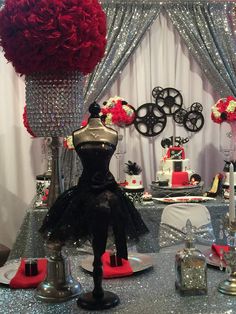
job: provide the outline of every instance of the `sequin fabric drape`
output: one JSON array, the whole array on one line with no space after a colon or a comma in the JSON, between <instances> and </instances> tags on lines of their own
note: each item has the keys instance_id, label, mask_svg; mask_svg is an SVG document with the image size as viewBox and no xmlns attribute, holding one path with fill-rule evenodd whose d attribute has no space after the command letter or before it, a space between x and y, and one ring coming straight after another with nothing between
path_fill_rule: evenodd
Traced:
<instances>
[{"instance_id":1,"label":"sequin fabric drape","mask_svg":"<svg viewBox=\"0 0 236 314\"><path fill-rule=\"evenodd\" d=\"M93 73L89 76L85 85L85 102L84 111L86 111L90 103L95 99L99 100L115 80L137 47L142 38L153 22L158 17L160 10L165 9L173 23L177 28L180 34L183 38L188 48L200 65L204 73L221 97L230 94L236 95L236 89L235 60L236 56L235 49L235 32L236 28L234 20L236 20L234 10L235 4L230 1L208 0L165 0L161 1L153 0L133 0L129 1L119 0L101 0L102 4L107 16L108 40L105 57Z\"/></svg>"},{"instance_id":2,"label":"sequin fabric drape","mask_svg":"<svg viewBox=\"0 0 236 314\"><path fill-rule=\"evenodd\" d=\"M193 3L185 4L165 5L166 9L170 18L184 40L188 48L199 64L203 72L209 80L214 88L219 94L219 96L224 97L228 95L236 95L236 51L235 42L236 38L235 31L235 3L223 2L219 3L215 2L211 3L203 2L198 4Z\"/></svg>"},{"instance_id":3,"label":"sequin fabric drape","mask_svg":"<svg viewBox=\"0 0 236 314\"><path fill-rule=\"evenodd\" d=\"M73 186L77 185L78 183L79 178L82 172L82 165L80 160L75 150L69 150L63 147L61 160L64 178L64 189L66 190Z\"/></svg>"},{"instance_id":4,"label":"sequin fabric drape","mask_svg":"<svg viewBox=\"0 0 236 314\"><path fill-rule=\"evenodd\" d=\"M159 14L161 5L157 3L155 4L146 4L145 1L139 3L130 1L125 2L105 1L103 7L107 16L107 27L108 31L107 40L107 44L105 56L93 73L89 76L85 85L85 103L84 110L86 111L90 103L91 103L95 100L99 100L105 91L110 87L124 67L130 57L138 46L144 34Z\"/></svg>"}]
</instances>

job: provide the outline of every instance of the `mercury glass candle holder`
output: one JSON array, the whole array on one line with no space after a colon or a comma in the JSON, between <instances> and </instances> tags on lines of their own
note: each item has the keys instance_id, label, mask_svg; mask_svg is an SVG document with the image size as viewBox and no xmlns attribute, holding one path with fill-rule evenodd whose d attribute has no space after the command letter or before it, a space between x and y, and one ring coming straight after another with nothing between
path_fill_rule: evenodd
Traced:
<instances>
[{"instance_id":1,"label":"mercury glass candle holder","mask_svg":"<svg viewBox=\"0 0 236 314\"><path fill-rule=\"evenodd\" d=\"M175 263L176 279L175 284L176 288L182 296L189 295L202 295L207 294L207 270L206 259L204 255L199 250L195 248L195 236L193 232L194 229L190 221L191 220L187 220L186 226L184 230L182 230L186 233L185 242L185 248L177 252L175 258Z\"/></svg>"},{"instance_id":2,"label":"mercury glass candle holder","mask_svg":"<svg viewBox=\"0 0 236 314\"><path fill-rule=\"evenodd\" d=\"M59 242L47 242L47 248L50 253L47 264L47 275L44 281L39 284L35 292L36 294L36 298L39 300L50 303L54 303L63 302L68 300L77 296L82 292L82 288L79 282L72 277L71 272L70 266L70 262L67 256L62 253L62 248L63 244Z\"/></svg>"}]
</instances>

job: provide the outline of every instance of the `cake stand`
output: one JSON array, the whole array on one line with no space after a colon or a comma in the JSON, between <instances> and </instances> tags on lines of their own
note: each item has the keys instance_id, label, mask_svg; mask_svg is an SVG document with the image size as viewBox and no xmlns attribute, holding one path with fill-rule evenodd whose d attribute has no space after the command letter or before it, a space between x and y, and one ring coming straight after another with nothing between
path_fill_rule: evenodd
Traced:
<instances>
[{"instance_id":1,"label":"cake stand","mask_svg":"<svg viewBox=\"0 0 236 314\"><path fill-rule=\"evenodd\" d=\"M150 185L152 192L153 197L165 197L184 196L193 196L202 195L203 193L203 186L204 182L202 181L197 185L189 185L177 187L163 186L159 186L156 182L152 182L152 184Z\"/></svg>"}]
</instances>

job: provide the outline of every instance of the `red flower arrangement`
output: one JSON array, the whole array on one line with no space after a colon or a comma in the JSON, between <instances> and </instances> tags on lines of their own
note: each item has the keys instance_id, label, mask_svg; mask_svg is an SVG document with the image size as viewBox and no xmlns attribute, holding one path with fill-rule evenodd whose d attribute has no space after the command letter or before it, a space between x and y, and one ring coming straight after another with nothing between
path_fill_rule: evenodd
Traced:
<instances>
[{"instance_id":1,"label":"red flower arrangement","mask_svg":"<svg viewBox=\"0 0 236 314\"><path fill-rule=\"evenodd\" d=\"M219 99L216 104L212 107L211 117L214 122L220 124L223 122L229 122L236 121L236 98L232 97L233 96L229 96L225 99Z\"/></svg>"},{"instance_id":2,"label":"red flower arrangement","mask_svg":"<svg viewBox=\"0 0 236 314\"><path fill-rule=\"evenodd\" d=\"M104 107L101 108L101 112L105 117L105 124L111 125L111 124L123 127L127 126L132 124L135 118L135 109L130 105L123 99L121 97L115 96L114 98L110 98L107 102L104 102Z\"/></svg>"},{"instance_id":3,"label":"red flower arrangement","mask_svg":"<svg viewBox=\"0 0 236 314\"><path fill-rule=\"evenodd\" d=\"M97 63L101 60L104 54L106 43L106 19L105 14L97 0L10 0L6 0L3 8L0 12L0 44L4 50L6 59L11 62L18 73L27 75L36 72L70 70L77 70L85 74L92 72Z\"/></svg>"},{"instance_id":4,"label":"red flower arrangement","mask_svg":"<svg viewBox=\"0 0 236 314\"><path fill-rule=\"evenodd\" d=\"M28 133L33 137L35 137L35 136L29 124L27 114L27 110L26 106L24 106L23 119L23 123Z\"/></svg>"},{"instance_id":5,"label":"red flower arrangement","mask_svg":"<svg viewBox=\"0 0 236 314\"><path fill-rule=\"evenodd\" d=\"M114 97L109 99L108 101L104 102L104 106L101 109L100 115L105 125L118 125L116 126L123 127L128 126L132 124L135 118L135 109L130 105L123 99L120 97L116 96ZM87 125L87 119L84 119L81 124L82 128L83 127Z\"/></svg>"}]
</instances>

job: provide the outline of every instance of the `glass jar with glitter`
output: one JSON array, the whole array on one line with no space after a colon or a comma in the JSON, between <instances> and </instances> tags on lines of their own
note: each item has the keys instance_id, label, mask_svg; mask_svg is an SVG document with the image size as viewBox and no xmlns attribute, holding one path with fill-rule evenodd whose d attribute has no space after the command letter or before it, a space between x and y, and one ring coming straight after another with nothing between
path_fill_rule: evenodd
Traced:
<instances>
[{"instance_id":1,"label":"glass jar with glitter","mask_svg":"<svg viewBox=\"0 0 236 314\"><path fill-rule=\"evenodd\" d=\"M175 286L182 296L189 295L203 295L207 294L207 268L205 256L197 249L195 247L194 227L192 225L190 220L187 220L186 226L184 232L186 233L185 244L185 248L177 252L175 259L175 265L176 277Z\"/></svg>"}]
</instances>

